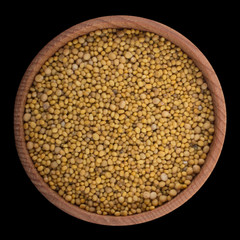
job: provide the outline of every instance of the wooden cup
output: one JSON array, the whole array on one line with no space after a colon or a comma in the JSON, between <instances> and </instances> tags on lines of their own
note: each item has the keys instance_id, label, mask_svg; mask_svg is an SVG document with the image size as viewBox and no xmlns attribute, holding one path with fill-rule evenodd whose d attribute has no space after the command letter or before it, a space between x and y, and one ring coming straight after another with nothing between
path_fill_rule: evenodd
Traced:
<instances>
[{"instance_id":1,"label":"wooden cup","mask_svg":"<svg viewBox=\"0 0 240 240\"><path fill-rule=\"evenodd\" d=\"M27 69L21 81L16 97L14 113L14 129L16 146L20 160L28 176L39 191L53 204L65 212L77 218L90 222L105 225L131 225L146 222L160 217L172 211L180 206L193 196L197 192L207 179L213 170L218 160L224 141L226 129L226 109L224 97L218 78L209 62L206 58L196 46L181 34L163 24L148 19L131 16L108 16L94 19L83 22L72 27L60 34L47 44L37 55L33 60ZM138 29L144 31L149 31L164 37L181 48L194 62L199 69L201 70L211 92L214 104L215 122L215 131L213 140L206 161L198 175L194 179L190 185L183 191L170 201L153 210L129 216L105 216L83 210L78 207L67 202L48 186L43 180L35 168L33 163L29 155L24 137L23 120L24 108L28 92L35 76L39 71L44 62L69 41L80 36L99 29L105 29L108 28L129 28Z\"/></svg>"}]
</instances>

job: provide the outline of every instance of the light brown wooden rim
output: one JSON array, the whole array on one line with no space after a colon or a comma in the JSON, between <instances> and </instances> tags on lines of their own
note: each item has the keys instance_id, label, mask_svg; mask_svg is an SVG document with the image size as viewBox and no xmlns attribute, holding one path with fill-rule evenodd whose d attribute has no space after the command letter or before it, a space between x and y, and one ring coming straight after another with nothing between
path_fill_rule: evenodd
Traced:
<instances>
[{"instance_id":1,"label":"light brown wooden rim","mask_svg":"<svg viewBox=\"0 0 240 240\"><path fill-rule=\"evenodd\" d=\"M83 22L72 27L60 34L47 44L37 55L33 60L27 69L21 81L16 97L14 113L14 129L16 146L20 160L28 176L39 191L53 204L65 212L77 218L90 222L105 225L131 225L146 222L160 217L172 211L180 206L193 196L197 192L207 179L213 170L218 160L223 146L226 129L226 109L224 97L218 78L207 59L195 45L182 35L176 31L158 22L143 18L132 16L108 16L94 19ZM169 40L181 48L185 53L189 55L202 72L207 82L213 98L215 115L215 135L208 155L205 163L200 173L195 178L189 187L182 192L169 202L151 211L146 212L130 216L104 216L88 212L67 202L55 192L49 188L35 168L27 150L24 138L23 121L24 106L26 101L26 97L35 75L40 69L44 62L51 56L61 47L69 41L77 37L98 29L104 29L106 28L130 28L153 32Z\"/></svg>"}]
</instances>

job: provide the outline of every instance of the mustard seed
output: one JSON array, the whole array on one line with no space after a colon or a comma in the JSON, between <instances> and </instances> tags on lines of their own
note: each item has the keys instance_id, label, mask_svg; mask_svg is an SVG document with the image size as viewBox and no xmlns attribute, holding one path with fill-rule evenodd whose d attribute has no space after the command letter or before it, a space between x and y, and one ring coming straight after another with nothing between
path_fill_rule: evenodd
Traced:
<instances>
[{"instance_id":1,"label":"mustard seed","mask_svg":"<svg viewBox=\"0 0 240 240\"><path fill-rule=\"evenodd\" d=\"M120 108L125 108L126 104L126 102L125 101L121 101L119 105Z\"/></svg>"},{"instance_id":2,"label":"mustard seed","mask_svg":"<svg viewBox=\"0 0 240 240\"><path fill-rule=\"evenodd\" d=\"M35 81L37 82L41 82L43 80L43 76L40 74L39 74L35 76Z\"/></svg>"},{"instance_id":3,"label":"mustard seed","mask_svg":"<svg viewBox=\"0 0 240 240\"><path fill-rule=\"evenodd\" d=\"M207 145L208 146L204 146L203 151L204 153L208 153L210 149L211 148Z\"/></svg>"},{"instance_id":4,"label":"mustard seed","mask_svg":"<svg viewBox=\"0 0 240 240\"><path fill-rule=\"evenodd\" d=\"M23 119L26 123L27 122L31 119L31 114L27 113L25 113Z\"/></svg>"},{"instance_id":5,"label":"mustard seed","mask_svg":"<svg viewBox=\"0 0 240 240\"><path fill-rule=\"evenodd\" d=\"M84 60L89 60L91 56L89 53L85 53L83 57Z\"/></svg>"},{"instance_id":6,"label":"mustard seed","mask_svg":"<svg viewBox=\"0 0 240 240\"><path fill-rule=\"evenodd\" d=\"M41 101L45 102L48 98L47 94L42 94L41 97Z\"/></svg>"},{"instance_id":7,"label":"mustard seed","mask_svg":"<svg viewBox=\"0 0 240 240\"><path fill-rule=\"evenodd\" d=\"M169 116L169 112L167 111L163 111L162 114L163 117L168 117Z\"/></svg>"},{"instance_id":8,"label":"mustard seed","mask_svg":"<svg viewBox=\"0 0 240 240\"><path fill-rule=\"evenodd\" d=\"M166 39L153 33L130 29L101 29L79 37L70 41L45 62L35 77L26 99L23 123L27 149L35 167L46 183L66 201L84 210L103 215L126 216L152 210L169 201L190 185L195 176L200 172L209 152L214 132L214 115L212 98L203 74L189 57L179 48Z\"/></svg>"},{"instance_id":9,"label":"mustard seed","mask_svg":"<svg viewBox=\"0 0 240 240\"><path fill-rule=\"evenodd\" d=\"M201 168L200 167L199 165L194 165L193 168L193 172L195 173L199 173Z\"/></svg>"},{"instance_id":10,"label":"mustard seed","mask_svg":"<svg viewBox=\"0 0 240 240\"><path fill-rule=\"evenodd\" d=\"M162 173L161 176L161 180L163 181L167 181L168 179L168 177L166 173Z\"/></svg>"},{"instance_id":11,"label":"mustard seed","mask_svg":"<svg viewBox=\"0 0 240 240\"><path fill-rule=\"evenodd\" d=\"M159 198L160 202L161 202L163 203L167 201L167 196L163 195L162 194Z\"/></svg>"},{"instance_id":12,"label":"mustard seed","mask_svg":"<svg viewBox=\"0 0 240 240\"><path fill-rule=\"evenodd\" d=\"M158 104L160 103L160 99L158 98L154 98L153 101L153 103L157 105Z\"/></svg>"},{"instance_id":13,"label":"mustard seed","mask_svg":"<svg viewBox=\"0 0 240 240\"><path fill-rule=\"evenodd\" d=\"M119 197L118 201L121 203L125 202L124 201L124 197Z\"/></svg>"},{"instance_id":14,"label":"mustard seed","mask_svg":"<svg viewBox=\"0 0 240 240\"><path fill-rule=\"evenodd\" d=\"M57 168L58 164L55 160L54 162L51 163L51 166L53 169Z\"/></svg>"},{"instance_id":15,"label":"mustard seed","mask_svg":"<svg viewBox=\"0 0 240 240\"><path fill-rule=\"evenodd\" d=\"M150 198L153 199L155 199L157 197L157 193L155 192L151 192L150 194Z\"/></svg>"},{"instance_id":16,"label":"mustard seed","mask_svg":"<svg viewBox=\"0 0 240 240\"><path fill-rule=\"evenodd\" d=\"M111 60L115 60L116 59L116 55L114 53L110 52L109 55L109 59Z\"/></svg>"},{"instance_id":17,"label":"mustard seed","mask_svg":"<svg viewBox=\"0 0 240 240\"><path fill-rule=\"evenodd\" d=\"M169 193L171 197L172 196L173 197L177 195L177 191L175 189L171 189Z\"/></svg>"},{"instance_id":18,"label":"mustard seed","mask_svg":"<svg viewBox=\"0 0 240 240\"><path fill-rule=\"evenodd\" d=\"M148 199L149 199L151 195L150 196L150 192L144 192L143 194L143 198Z\"/></svg>"},{"instance_id":19,"label":"mustard seed","mask_svg":"<svg viewBox=\"0 0 240 240\"><path fill-rule=\"evenodd\" d=\"M125 55L126 58L129 59L132 57L132 53L130 52L126 52Z\"/></svg>"},{"instance_id":20,"label":"mustard seed","mask_svg":"<svg viewBox=\"0 0 240 240\"><path fill-rule=\"evenodd\" d=\"M33 143L31 142L27 142L27 149L29 150L33 149Z\"/></svg>"}]
</instances>

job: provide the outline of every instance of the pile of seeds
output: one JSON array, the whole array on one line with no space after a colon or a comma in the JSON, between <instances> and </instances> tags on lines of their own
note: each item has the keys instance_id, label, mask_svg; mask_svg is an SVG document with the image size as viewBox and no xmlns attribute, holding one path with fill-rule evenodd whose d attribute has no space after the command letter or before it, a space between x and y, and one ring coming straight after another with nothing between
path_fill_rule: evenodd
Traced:
<instances>
[{"instance_id":1,"label":"pile of seeds","mask_svg":"<svg viewBox=\"0 0 240 240\"><path fill-rule=\"evenodd\" d=\"M69 42L46 61L35 78L27 96L23 119L27 148L34 165L46 183L65 200L86 210L97 214L123 216L135 214L154 209L175 197L180 192L189 186L205 161L214 133L214 116L212 98L201 72L187 55L178 47L164 38L153 33L130 29L106 29L95 31Z\"/></svg>"}]
</instances>

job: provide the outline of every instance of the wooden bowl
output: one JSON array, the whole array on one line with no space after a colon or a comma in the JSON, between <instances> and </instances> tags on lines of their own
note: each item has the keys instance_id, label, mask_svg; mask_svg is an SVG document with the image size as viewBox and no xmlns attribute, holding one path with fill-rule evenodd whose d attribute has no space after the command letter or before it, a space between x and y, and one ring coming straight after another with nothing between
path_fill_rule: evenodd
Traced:
<instances>
[{"instance_id":1,"label":"wooden bowl","mask_svg":"<svg viewBox=\"0 0 240 240\"><path fill-rule=\"evenodd\" d=\"M56 37L45 46L37 55L33 60L26 71L22 79L17 93L14 112L14 126L16 146L20 160L28 176L39 191L53 204L65 212L77 218L90 222L105 225L131 225L146 222L160 217L172 211L180 206L193 196L197 192L207 179L213 170L217 162L224 142L226 127L226 110L224 96L217 76L207 59L195 45L182 35L174 30L160 23L150 20L138 17L130 16L107 16L86 21L76 25L68 29ZM69 41L80 36L96 30L107 28L129 28L138 29L144 31L149 31L164 37L181 48L195 63L202 72L210 90L213 99L215 116L215 134L206 161L198 175L194 179L190 185L183 191L170 201L159 207L153 210L129 216L105 216L92 213L83 210L78 207L67 202L54 191L50 189L36 170L27 150L24 138L23 119L24 110L27 94L35 76L39 71L44 62Z\"/></svg>"}]
</instances>

